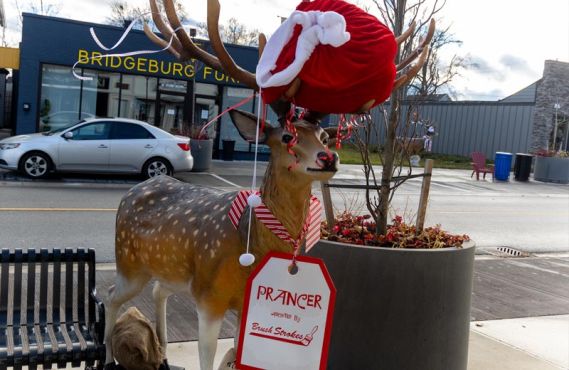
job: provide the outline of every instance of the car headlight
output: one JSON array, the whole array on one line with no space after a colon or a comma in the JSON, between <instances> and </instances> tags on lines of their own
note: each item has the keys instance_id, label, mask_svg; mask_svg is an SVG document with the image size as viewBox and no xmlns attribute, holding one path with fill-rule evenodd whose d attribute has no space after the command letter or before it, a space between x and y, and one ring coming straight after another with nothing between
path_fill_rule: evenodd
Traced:
<instances>
[{"instance_id":1,"label":"car headlight","mask_svg":"<svg viewBox=\"0 0 569 370\"><path fill-rule=\"evenodd\" d=\"M0 143L0 150L5 150L17 148L20 146L20 143Z\"/></svg>"}]
</instances>

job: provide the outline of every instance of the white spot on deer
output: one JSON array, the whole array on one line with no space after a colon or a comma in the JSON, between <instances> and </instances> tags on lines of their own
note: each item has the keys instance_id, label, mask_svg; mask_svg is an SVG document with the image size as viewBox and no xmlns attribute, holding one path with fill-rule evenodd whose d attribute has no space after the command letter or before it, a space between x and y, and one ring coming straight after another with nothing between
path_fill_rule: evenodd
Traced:
<instances>
[{"instance_id":1,"label":"white spot on deer","mask_svg":"<svg viewBox=\"0 0 569 370\"><path fill-rule=\"evenodd\" d=\"M191 213L191 209L189 209L185 211L184 214L187 215Z\"/></svg>"},{"instance_id":2,"label":"white spot on deer","mask_svg":"<svg viewBox=\"0 0 569 370\"><path fill-rule=\"evenodd\" d=\"M180 221L176 220L173 222L173 225L179 224L177 223Z\"/></svg>"},{"instance_id":3,"label":"white spot on deer","mask_svg":"<svg viewBox=\"0 0 569 370\"><path fill-rule=\"evenodd\" d=\"M169 214L167 218L169 221L174 215L173 214Z\"/></svg>"},{"instance_id":4,"label":"white spot on deer","mask_svg":"<svg viewBox=\"0 0 569 370\"><path fill-rule=\"evenodd\" d=\"M169 197L165 196L160 199L161 201L165 201L169 199L167 198Z\"/></svg>"},{"instance_id":5,"label":"white spot on deer","mask_svg":"<svg viewBox=\"0 0 569 370\"><path fill-rule=\"evenodd\" d=\"M135 256L133 253L130 258L133 263L135 260Z\"/></svg>"},{"instance_id":6,"label":"white spot on deer","mask_svg":"<svg viewBox=\"0 0 569 370\"><path fill-rule=\"evenodd\" d=\"M219 205L217 204L213 206L213 210L217 210L219 207Z\"/></svg>"},{"instance_id":7,"label":"white spot on deer","mask_svg":"<svg viewBox=\"0 0 569 370\"><path fill-rule=\"evenodd\" d=\"M166 210L168 212L172 210L173 208L174 207L170 205Z\"/></svg>"},{"instance_id":8,"label":"white spot on deer","mask_svg":"<svg viewBox=\"0 0 569 370\"><path fill-rule=\"evenodd\" d=\"M125 238L123 237L125 237L125 232L123 231L121 231L121 237Z\"/></svg>"},{"instance_id":9,"label":"white spot on deer","mask_svg":"<svg viewBox=\"0 0 569 370\"><path fill-rule=\"evenodd\" d=\"M228 216L224 215L221 217L221 221L224 221L227 217Z\"/></svg>"},{"instance_id":10,"label":"white spot on deer","mask_svg":"<svg viewBox=\"0 0 569 370\"><path fill-rule=\"evenodd\" d=\"M196 219L196 217L191 217L189 220L189 222L194 222Z\"/></svg>"},{"instance_id":11,"label":"white spot on deer","mask_svg":"<svg viewBox=\"0 0 569 370\"><path fill-rule=\"evenodd\" d=\"M189 249L189 239L186 239L186 241L184 245L185 250L186 249Z\"/></svg>"},{"instance_id":12,"label":"white spot on deer","mask_svg":"<svg viewBox=\"0 0 569 370\"><path fill-rule=\"evenodd\" d=\"M221 246L221 242L218 240L215 241L217 247L220 247Z\"/></svg>"},{"instance_id":13,"label":"white spot on deer","mask_svg":"<svg viewBox=\"0 0 569 370\"><path fill-rule=\"evenodd\" d=\"M158 228L158 232L161 232L163 226L161 224Z\"/></svg>"},{"instance_id":14,"label":"white spot on deer","mask_svg":"<svg viewBox=\"0 0 569 370\"><path fill-rule=\"evenodd\" d=\"M205 243L204 246L204 250L207 250L209 248L209 244L207 243Z\"/></svg>"},{"instance_id":15,"label":"white spot on deer","mask_svg":"<svg viewBox=\"0 0 569 370\"><path fill-rule=\"evenodd\" d=\"M195 229L197 230L194 230L192 234L194 235L192 236L197 236L199 232L199 230Z\"/></svg>"},{"instance_id":16,"label":"white spot on deer","mask_svg":"<svg viewBox=\"0 0 569 370\"><path fill-rule=\"evenodd\" d=\"M203 236L203 237L207 237L207 231L204 231Z\"/></svg>"},{"instance_id":17,"label":"white spot on deer","mask_svg":"<svg viewBox=\"0 0 569 370\"><path fill-rule=\"evenodd\" d=\"M136 215L135 217L135 221L138 221L138 217Z\"/></svg>"},{"instance_id":18,"label":"white spot on deer","mask_svg":"<svg viewBox=\"0 0 569 370\"><path fill-rule=\"evenodd\" d=\"M185 234L186 233L186 229L184 226L182 229L182 233Z\"/></svg>"},{"instance_id":19,"label":"white spot on deer","mask_svg":"<svg viewBox=\"0 0 569 370\"><path fill-rule=\"evenodd\" d=\"M150 191L145 191L144 194L146 196L150 195L152 192ZM147 188L146 186L142 188L142 190L146 190Z\"/></svg>"},{"instance_id":20,"label":"white spot on deer","mask_svg":"<svg viewBox=\"0 0 569 370\"><path fill-rule=\"evenodd\" d=\"M156 254L155 258L158 259L162 258L161 257L161 254L157 253L159 254Z\"/></svg>"},{"instance_id":21,"label":"white spot on deer","mask_svg":"<svg viewBox=\"0 0 569 370\"><path fill-rule=\"evenodd\" d=\"M217 230L221 227L217 224L215 226L216 231Z\"/></svg>"},{"instance_id":22,"label":"white spot on deer","mask_svg":"<svg viewBox=\"0 0 569 370\"><path fill-rule=\"evenodd\" d=\"M153 200L149 200L149 205L154 205L155 203L155 201Z\"/></svg>"},{"instance_id":23,"label":"white spot on deer","mask_svg":"<svg viewBox=\"0 0 569 370\"><path fill-rule=\"evenodd\" d=\"M210 257L213 258L215 257L215 252L213 248L211 251L210 249Z\"/></svg>"}]
</instances>

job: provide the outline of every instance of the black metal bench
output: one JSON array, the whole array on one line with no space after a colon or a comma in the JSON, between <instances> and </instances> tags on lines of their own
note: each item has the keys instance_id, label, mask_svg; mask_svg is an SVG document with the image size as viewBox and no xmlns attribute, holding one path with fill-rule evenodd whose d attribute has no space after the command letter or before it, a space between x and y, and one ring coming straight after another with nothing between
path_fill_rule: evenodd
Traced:
<instances>
[{"instance_id":1,"label":"black metal bench","mask_svg":"<svg viewBox=\"0 0 569 370\"><path fill-rule=\"evenodd\" d=\"M103 342L104 328L104 306L96 296L95 279L95 252L90 248L87 252L83 249L62 251L57 249L52 250L42 249L38 252L31 249L27 251L2 249L0 260L0 370L12 367L16 370L26 366L31 370L36 369L40 363L44 369L51 369L54 364L60 369L70 363L75 367L103 367L105 353Z\"/></svg>"}]
</instances>

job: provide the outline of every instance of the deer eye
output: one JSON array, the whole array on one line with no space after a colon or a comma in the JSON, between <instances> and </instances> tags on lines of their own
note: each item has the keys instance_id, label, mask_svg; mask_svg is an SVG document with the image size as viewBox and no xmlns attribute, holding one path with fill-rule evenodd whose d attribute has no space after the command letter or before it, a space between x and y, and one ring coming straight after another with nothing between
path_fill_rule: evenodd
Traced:
<instances>
[{"instance_id":1,"label":"deer eye","mask_svg":"<svg viewBox=\"0 0 569 370\"><path fill-rule=\"evenodd\" d=\"M293 138L293 136L289 133L284 133L282 137L282 142L286 144L288 144Z\"/></svg>"},{"instance_id":2,"label":"deer eye","mask_svg":"<svg viewBox=\"0 0 569 370\"><path fill-rule=\"evenodd\" d=\"M322 140L323 145L328 145L329 141L329 138L328 137L324 137Z\"/></svg>"}]
</instances>

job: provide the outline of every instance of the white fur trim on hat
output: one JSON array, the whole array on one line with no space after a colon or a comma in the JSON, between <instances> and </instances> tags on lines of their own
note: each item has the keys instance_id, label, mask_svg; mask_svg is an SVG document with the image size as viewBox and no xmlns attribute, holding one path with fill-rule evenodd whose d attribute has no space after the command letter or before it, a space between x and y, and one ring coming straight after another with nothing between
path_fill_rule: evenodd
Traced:
<instances>
[{"instance_id":1,"label":"white fur trim on hat","mask_svg":"<svg viewBox=\"0 0 569 370\"><path fill-rule=\"evenodd\" d=\"M346 22L344 17L338 13L331 11L324 12L318 11L294 11L291 15L276 31L268 41L256 69L256 77L258 85L263 88L288 85L299 74L304 64L310 57L316 46L320 44L338 47L350 40L350 35L346 30ZM270 72L277 66L275 64L283 48L290 40L297 24L302 25L303 28L299 36L296 48L294 61L284 69L274 74Z\"/></svg>"}]
</instances>

